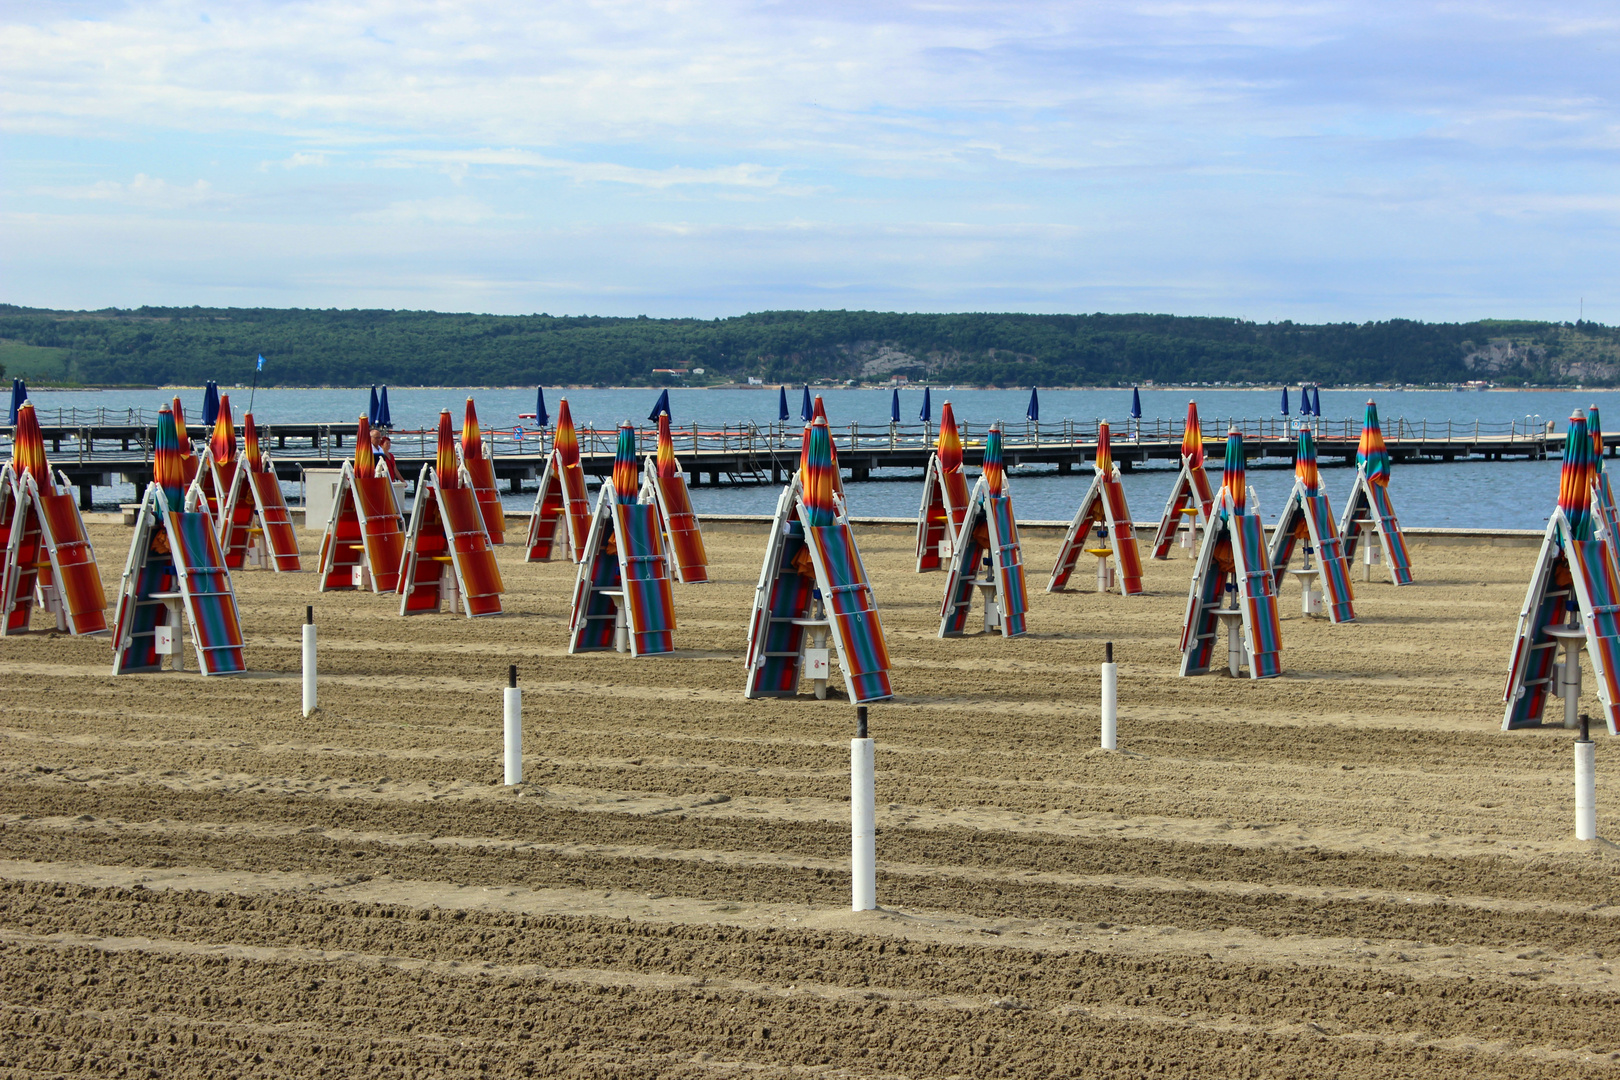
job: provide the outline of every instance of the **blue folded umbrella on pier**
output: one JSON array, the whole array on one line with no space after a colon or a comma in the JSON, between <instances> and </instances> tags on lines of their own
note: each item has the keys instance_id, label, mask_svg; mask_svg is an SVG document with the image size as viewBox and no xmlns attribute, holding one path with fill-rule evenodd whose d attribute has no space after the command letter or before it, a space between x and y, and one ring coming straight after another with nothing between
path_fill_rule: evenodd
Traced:
<instances>
[{"instance_id":1,"label":"blue folded umbrella on pier","mask_svg":"<svg viewBox=\"0 0 1620 1080\"><path fill-rule=\"evenodd\" d=\"M1038 394L1038 389L1032 386L1030 398L1026 411L1026 416L1028 420L1038 423L1040 418L1040 412Z\"/></svg>"},{"instance_id":2,"label":"blue folded umbrella on pier","mask_svg":"<svg viewBox=\"0 0 1620 1080\"><path fill-rule=\"evenodd\" d=\"M14 378L10 403L8 423L14 427L17 423L18 411L22 403L28 399L27 390L24 381L20 378Z\"/></svg>"},{"instance_id":3,"label":"blue folded umbrella on pier","mask_svg":"<svg viewBox=\"0 0 1620 1080\"><path fill-rule=\"evenodd\" d=\"M666 387L661 393L655 403L648 417L648 421L656 421L660 414L671 413L668 390ZM673 420L672 413L671 420Z\"/></svg>"},{"instance_id":4,"label":"blue folded umbrella on pier","mask_svg":"<svg viewBox=\"0 0 1620 1080\"><path fill-rule=\"evenodd\" d=\"M385 428L392 428L391 414L389 406L387 388L384 384L380 389L379 400L379 412L378 427Z\"/></svg>"},{"instance_id":5,"label":"blue folded umbrella on pier","mask_svg":"<svg viewBox=\"0 0 1620 1080\"><path fill-rule=\"evenodd\" d=\"M800 419L804 422L809 423L813 417L813 408L811 396L807 383L803 390L803 394Z\"/></svg>"},{"instance_id":6,"label":"blue folded umbrella on pier","mask_svg":"<svg viewBox=\"0 0 1620 1080\"><path fill-rule=\"evenodd\" d=\"M214 380L208 380L205 385L202 407L202 431L211 432L218 417L219 409L219 394L217 384Z\"/></svg>"},{"instance_id":7,"label":"blue folded umbrella on pier","mask_svg":"<svg viewBox=\"0 0 1620 1080\"><path fill-rule=\"evenodd\" d=\"M786 396L785 385L779 387L779 421L784 422L790 420L790 412Z\"/></svg>"},{"instance_id":8,"label":"blue folded umbrella on pier","mask_svg":"<svg viewBox=\"0 0 1620 1080\"><path fill-rule=\"evenodd\" d=\"M550 426L550 419L544 396L543 387L537 387L537 396L535 416L535 423L538 428L544 428Z\"/></svg>"},{"instance_id":9,"label":"blue folded umbrella on pier","mask_svg":"<svg viewBox=\"0 0 1620 1080\"><path fill-rule=\"evenodd\" d=\"M1319 418L1322 416L1320 397L1320 387L1312 387L1313 403L1313 415Z\"/></svg>"},{"instance_id":10,"label":"blue folded umbrella on pier","mask_svg":"<svg viewBox=\"0 0 1620 1080\"><path fill-rule=\"evenodd\" d=\"M924 387L924 394L923 403L920 410L919 419L926 423L931 422L931 397L929 387Z\"/></svg>"},{"instance_id":11,"label":"blue folded umbrella on pier","mask_svg":"<svg viewBox=\"0 0 1620 1080\"><path fill-rule=\"evenodd\" d=\"M1142 411L1138 388L1133 387L1132 396L1132 401L1129 415L1133 419L1140 419L1142 415Z\"/></svg>"},{"instance_id":12,"label":"blue folded umbrella on pier","mask_svg":"<svg viewBox=\"0 0 1620 1080\"><path fill-rule=\"evenodd\" d=\"M369 403L367 415L368 425L373 428L379 426L379 403L377 387L374 383L370 389Z\"/></svg>"},{"instance_id":13,"label":"blue folded umbrella on pier","mask_svg":"<svg viewBox=\"0 0 1620 1080\"><path fill-rule=\"evenodd\" d=\"M898 392L898 388L895 388L892 393L891 408L891 423L899 423L901 419L900 412L900 406Z\"/></svg>"},{"instance_id":14,"label":"blue folded umbrella on pier","mask_svg":"<svg viewBox=\"0 0 1620 1080\"><path fill-rule=\"evenodd\" d=\"M1281 391L1281 415L1286 416L1290 415L1290 406L1288 389L1285 385Z\"/></svg>"}]
</instances>

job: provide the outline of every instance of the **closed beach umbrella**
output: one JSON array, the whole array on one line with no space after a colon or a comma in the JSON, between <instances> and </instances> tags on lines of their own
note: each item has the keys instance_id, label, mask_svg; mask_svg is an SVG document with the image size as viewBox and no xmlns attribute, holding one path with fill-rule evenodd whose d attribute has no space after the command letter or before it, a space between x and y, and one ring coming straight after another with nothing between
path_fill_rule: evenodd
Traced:
<instances>
[{"instance_id":1,"label":"closed beach umbrella","mask_svg":"<svg viewBox=\"0 0 1620 1080\"><path fill-rule=\"evenodd\" d=\"M1301 415L1314 415L1311 399L1310 390L1309 386L1302 386L1300 393L1301 404L1299 410Z\"/></svg>"},{"instance_id":2,"label":"closed beach umbrella","mask_svg":"<svg viewBox=\"0 0 1620 1080\"><path fill-rule=\"evenodd\" d=\"M1288 389L1285 385L1281 391L1281 415L1286 416L1290 415L1290 406Z\"/></svg>"},{"instance_id":3,"label":"closed beach umbrella","mask_svg":"<svg viewBox=\"0 0 1620 1080\"><path fill-rule=\"evenodd\" d=\"M809 436L804 454L804 503L810 526L823 527L832 525L835 519L835 506L833 496L835 488L835 473L830 432L825 418L816 418L809 429Z\"/></svg>"},{"instance_id":4,"label":"closed beach umbrella","mask_svg":"<svg viewBox=\"0 0 1620 1080\"><path fill-rule=\"evenodd\" d=\"M900 412L900 406L897 387L892 392L891 409L891 423L899 423L901 419Z\"/></svg>"},{"instance_id":5,"label":"closed beach umbrella","mask_svg":"<svg viewBox=\"0 0 1620 1080\"><path fill-rule=\"evenodd\" d=\"M1201 429L1201 424L1195 402L1189 401L1182 442L1181 455L1193 467L1201 467L1204 462L1204 450Z\"/></svg>"},{"instance_id":6,"label":"closed beach umbrella","mask_svg":"<svg viewBox=\"0 0 1620 1080\"><path fill-rule=\"evenodd\" d=\"M664 389L659 396L654 405L648 417L649 421L656 421L660 414L670 414L670 407L668 390Z\"/></svg>"},{"instance_id":7,"label":"closed beach umbrella","mask_svg":"<svg viewBox=\"0 0 1620 1080\"><path fill-rule=\"evenodd\" d=\"M544 428L550 425L550 419L544 396L543 387L537 387L536 416L535 422L537 427Z\"/></svg>"},{"instance_id":8,"label":"closed beach umbrella","mask_svg":"<svg viewBox=\"0 0 1620 1080\"><path fill-rule=\"evenodd\" d=\"M1391 462L1382 433L1375 403L1370 399L1366 406L1364 424L1357 450L1357 465L1362 467L1369 483L1387 485L1390 479Z\"/></svg>"},{"instance_id":9,"label":"closed beach umbrella","mask_svg":"<svg viewBox=\"0 0 1620 1080\"><path fill-rule=\"evenodd\" d=\"M1592 455L1592 442L1587 429L1586 417L1578 411L1570 417L1562 463L1558 504L1571 526L1572 539L1582 541L1591 540L1590 497L1589 488L1593 466Z\"/></svg>"},{"instance_id":10,"label":"closed beach umbrella","mask_svg":"<svg viewBox=\"0 0 1620 1080\"><path fill-rule=\"evenodd\" d=\"M1038 394L1038 389L1032 386L1030 398L1026 411L1026 415L1028 420L1038 423L1040 418L1040 412Z\"/></svg>"},{"instance_id":11,"label":"closed beach umbrella","mask_svg":"<svg viewBox=\"0 0 1620 1080\"><path fill-rule=\"evenodd\" d=\"M50 495L56 492L45 453L43 436L32 403L23 402L18 409L18 416L14 432L12 465L19 479L24 472L33 477L42 495Z\"/></svg>"},{"instance_id":12,"label":"closed beach umbrella","mask_svg":"<svg viewBox=\"0 0 1620 1080\"><path fill-rule=\"evenodd\" d=\"M920 410L919 419L926 423L931 421L931 397L929 388L925 386L923 402Z\"/></svg>"},{"instance_id":13,"label":"closed beach umbrella","mask_svg":"<svg viewBox=\"0 0 1620 1080\"><path fill-rule=\"evenodd\" d=\"M1004 465L1003 436L999 421L991 425L987 435L986 442L982 458L982 474L985 479L988 492L992 497L999 497L1004 494L1006 477Z\"/></svg>"},{"instance_id":14,"label":"closed beach umbrella","mask_svg":"<svg viewBox=\"0 0 1620 1080\"><path fill-rule=\"evenodd\" d=\"M456 489L460 487L460 482L456 451L456 441L450 410L442 409L438 422L435 461L435 474L439 486L444 489Z\"/></svg>"},{"instance_id":15,"label":"closed beach umbrella","mask_svg":"<svg viewBox=\"0 0 1620 1080\"><path fill-rule=\"evenodd\" d=\"M367 415L368 424L372 426L377 426L378 422L379 402L376 384L373 384L370 389L369 405Z\"/></svg>"},{"instance_id":16,"label":"closed beach umbrella","mask_svg":"<svg viewBox=\"0 0 1620 1080\"><path fill-rule=\"evenodd\" d=\"M1244 514L1246 509L1246 466L1242 433L1234 427L1229 432L1225 450L1222 487L1230 493L1233 502L1234 512L1240 515Z\"/></svg>"},{"instance_id":17,"label":"closed beach umbrella","mask_svg":"<svg viewBox=\"0 0 1620 1080\"><path fill-rule=\"evenodd\" d=\"M15 426L18 422L18 411L23 402L28 398L25 382L19 378L14 378L8 417L8 424Z\"/></svg>"},{"instance_id":18,"label":"closed beach umbrella","mask_svg":"<svg viewBox=\"0 0 1620 1080\"><path fill-rule=\"evenodd\" d=\"M1319 495L1319 475L1316 448L1312 431L1308 426L1301 426L1298 435L1295 466L1296 477L1304 487L1306 494L1312 497Z\"/></svg>"},{"instance_id":19,"label":"closed beach umbrella","mask_svg":"<svg viewBox=\"0 0 1620 1080\"><path fill-rule=\"evenodd\" d=\"M779 386L779 421L784 422L790 420L790 412L786 396L785 386Z\"/></svg>"},{"instance_id":20,"label":"closed beach umbrella","mask_svg":"<svg viewBox=\"0 0 1620 1080\"><path fill-rule=\"evenodd\" d=\"M636 437L634 429L629 422L622 422L619 428L611 479L616 503L635 503L639 494L639 471L636 450Z\"/></svg>"},{"instance_id":21,"label":"closed beach umbrella","mask_svg":"<svg viewBox=\"0 0 1620 1080\"><path fill-rule=\"evenodd\" d=\"M203 430L211 431L217 419L219 406L219 393L216 381L208 380L205 385L201 419Z\"/></svg>"},{"instance_id":22,"label":"closed beach umbrella","mask_svg":"<svg viewBox=\"0 0 1620 1080\"><path fill-rule=\"evenodd\" d=\"M813 417L813 406L810 392L807 383L803 389L803 394L800 413L800 419L807 423L811 421Z\"/></svg>"},{"instance_id":23,"label":"closed beach umbrella","mask_svg":"<svg viewBox=\"0 0 1620 1080\"><path fill-rule=\"evenodd\" d=\"M1140 419L1142 415L1141 405L1138 388L1133 387L1130 415L1131 419Z\"/></svg>"},{"instance_id":24,"label":"closed beach umbrella","mask_svg":"<svg viewBox=\"0 0 1620 1080\"><path fill-rule=\"evenodd\" d=\"M383 385L380 389L379 402L379 413L377 427L392 429L391 411L389 407L387 387Z\"/></svg>"},{"instance_id":25,"label":"closed beach umbrella","mask_svg":"<svg viewBox=\"0 0 1620 1080\"><path fill-rule=\"evenodd\" d=\"M169 512L179 512L183 509L184 491L184 471L177 432L172 411L168 405L160 407L156 432L153 457L154 467L154 479L162 492Z\"/></svg>"}]
</instances>

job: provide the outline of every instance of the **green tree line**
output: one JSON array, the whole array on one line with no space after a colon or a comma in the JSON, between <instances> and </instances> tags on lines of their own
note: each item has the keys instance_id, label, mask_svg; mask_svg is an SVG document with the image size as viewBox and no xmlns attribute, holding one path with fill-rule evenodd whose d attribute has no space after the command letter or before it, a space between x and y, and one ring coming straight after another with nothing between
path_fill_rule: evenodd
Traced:
<instances>
[{"instance_id":1,"label":"green tree line","mask_svg":"<svg viewBox=\"0 0 1620 1080\"><path fill-rule=\"evenodd\" d=\"M1620 384L1620 330L1599 324L1516 321L1428 323L1409 320L1315 325L1146 314L1037 315L984 313L912 314L853 311L778 311L711 320L601 317L501 316L413 311L282 309L144 308L68 312L0 305L0 342L58 350L64 381L86 384L196 384L208 379L246 379L260 353L268 359L260 381L266 385L612 385L701 384L759 378L769 383L853 379L884 381L894 374L974 385L1117 385L1147 382L1364 384L1373 382L1446 383L1483 379L1503 384ZM682 369L681 375L658 374L654 369Z\"/></svg>"}]
</instances>

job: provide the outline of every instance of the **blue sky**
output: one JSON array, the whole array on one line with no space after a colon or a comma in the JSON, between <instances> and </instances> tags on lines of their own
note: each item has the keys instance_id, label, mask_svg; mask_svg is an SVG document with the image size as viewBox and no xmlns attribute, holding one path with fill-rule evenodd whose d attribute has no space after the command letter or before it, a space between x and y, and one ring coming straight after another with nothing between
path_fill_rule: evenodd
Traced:
<instances>
[{"instance_id":1,"label":"blue sky","mask_svg":"<svg viewBox=\"0 0 1620 1080\"><path fill-rule=\"evenodd\" d=\"M55 308L183 304L717 316L774 308L1161 312L1304 320L1543 318L1620 320L1620 7L1594 3L969 3L506 2L119 3L0 0L0 301Z\"/></svg>"}]
</instances>

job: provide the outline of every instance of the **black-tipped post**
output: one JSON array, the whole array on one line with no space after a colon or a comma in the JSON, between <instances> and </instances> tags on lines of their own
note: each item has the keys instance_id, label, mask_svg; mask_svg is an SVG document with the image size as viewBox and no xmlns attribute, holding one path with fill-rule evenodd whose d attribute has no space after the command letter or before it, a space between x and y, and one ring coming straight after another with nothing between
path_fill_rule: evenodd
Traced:
<instances>
[{"instance_id":1,"label":"black-tipped post","mask_svg":"<svg viewBox=\"0 0 1620 1080\"><path fill-rule=\"evenodd\" d=\"M310 625L314 625L313 610L312 604L306 607L306 624Z\"/></svg>"},{"instance_id":2,"label":"black-tipped post","mask_svg":"<svg viewBox=\"0 0 1620 1080\"><path fill-rule=\"evenodd\" d=\"M1114 663L1113 650L1113 644L1112 641L1105 643L1105 663Z\"/></svg>"},{"instance_id":3,"label":"black-tipped post","mask_svg":"<svg viewBox=\"0 0 1620 1080\"><path fill-rule=\"evenodd\" d=\"M1590 716L1583 712L1580 716L1580 742L1590 742Z\"/></svg>"},{"instance_id":4,"label":"black-tipped post","mask_svg":"<svg viewBox=\"0 0 1620 1080\"><path fill-rule=\"evenodd\" d=\"M860 739L864 739L868 738L868 710L866 705L857 706L857 722L856 737Z\"/></svg>"},{"instance_id":5,"label":"black-tipped post","mask_svg":"<svg viewBox=\"0 0 1620 1080\"><path fill-rule=\"evenodd\" d=\"M508 684L509 688L517 688L517 665L509 665L509 680Z\"/></svg>"}]
</instances>

